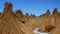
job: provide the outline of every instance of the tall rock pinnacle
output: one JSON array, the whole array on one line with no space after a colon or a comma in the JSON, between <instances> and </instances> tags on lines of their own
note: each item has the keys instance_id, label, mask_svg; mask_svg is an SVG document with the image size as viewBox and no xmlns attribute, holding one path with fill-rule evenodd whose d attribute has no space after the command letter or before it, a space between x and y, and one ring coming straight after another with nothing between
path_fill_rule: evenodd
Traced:
<instances>
[{"instance_id":1,"label":"tall rock pinnacle","mask_svg":"<svg viewBox=\"0 0 60 34\"><path fill-rule=\"evenodd\" d=\"M50 15L50 11L48 10L47 9L46 16L49 16Z\"/></svg>"},{"instance_id":2,"label":"tall rock pinnacle","mask_svg":"<svg viewBox=\"0 0 60 34\"><path fill-rule=\"evenodd\" d=\"M42 32L49 32L47 33L51 32L52 34L56 34L54 33L59 34L60 34L60 12L59 14L57 9L56 7L51 15L50 16L50 11L48 9L46 13L39 16L36 16L32 14L31 15L27 13L26 14L26 15L23 14L21 10L17 10L14 14L14 12L12 12L12 4L7 2L6 2L4 6L4 9L2 13L0 13L0 34L34 34L33 29L38 28L39 28L39 31Z\"/></svg>"},{"instance_id":3,"label":"tall rock pinnacle","mask_svg":"<svg viewBox=\"0 0 60 34\"><path fill-rule=\"evenodd\" d=\"M23 17L23 15L21 10L17 10L16 12L16 16L21 17L19 18Z\"/></svg>"},{"instance_id":4,"label":"tall rock pinnacle","mask_svg":"<svg viewBox=\"0 0 60 34\"><path fill-rule=\"evenodd\" d=\"M49 14L50 14L50 11L48 9L46 13Z\"/></svg>"},{"instance_id":5,"label":"tall rock pinnacle","mask_svg":"<svg viewBox=\"0 0 60 34\"><path fill-rule=\"evenodd\" d=\"M52 14L58 14L58 10L59 9L55 8Z\"/></svg>"},{"instance_id":6,"label":"tall rock pinnacle","mask_svg":"<svg viewBox=\"0 0 60 34\"><path fill-rule=\"evenodd\" d=\"M17 10L15 14L20 21L23 22L24 22L24 19L23 14L21 10Z\"/></svg>"},{"instance_id":7,"label":"tall rock pinnacle","mask_svg":"<svg viewBox=\"0 0 60 34\"><path fill-rule=\"evenodd\" d=\"M12 15L10 14L13 14L12 9L12 4L7 2L5 2L3 13L2 12L1 18L6 17L6 18Z\"/></svg>"},{"instance_id":8,"label":"tall rock pinnacle","mask_svg":"<svg viewBox=\"0 0 60 34\"><path fill-rule=\"evenodd\" d=\"M12 12L12 5L13 4L6 2L4 6L4 13L11 12Z\"/></svg>"}]
</instances>

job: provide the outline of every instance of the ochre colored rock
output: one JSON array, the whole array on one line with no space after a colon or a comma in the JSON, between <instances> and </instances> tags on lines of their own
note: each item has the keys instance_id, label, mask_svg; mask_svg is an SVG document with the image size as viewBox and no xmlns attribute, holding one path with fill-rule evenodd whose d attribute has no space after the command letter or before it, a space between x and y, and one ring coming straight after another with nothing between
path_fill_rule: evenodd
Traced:
<instances>
[{"instance_id":1,"label":"ochre colored rock","mask_svg":"<svg viewBox=\"0 0 60 34\"><path fill-rule=\"evenodd\" d=\"M2 17L0 20L0 28L1 26L0 30L0 34L35 34L33 32L28 29L25 25L26 24L24 24L20 21L18 17L16 17L16 16L11 10L10 12L10 8L8 11L4 11L1 17ZM8 4L9 7L10 5L10 3L6 3ZM5 9L7 8L8 9L6 6Z\"/></svg>"},{"instance_id":2,"label":"ochre colored rock","mask_svg":"<svg viewBox=\"0 0 60 34\"><path fill-rule=\"evenodd\" d=\"M18 19L22 22L25 23L24 15L23 15L21 10L17 10L15 14Z\"/></svg>"},{"instance_id":3,"label":"ochre colored rock","mask_svg":"<svg viewBox=\"0 0 60 34\"><path fill-rule=\"evenodd\" d=\"M48 32L46 31L47 29L45 28L49 28L50 24L50 20L51 18L49 10L47 10L47 12L39 17L38 23L39 22L37 26L38 28L38 25L40 29L39 30L39 31L44 32Z\"/></svg>"},{"instance_id":4,"label":"ochre colored rock","mask_svg":"<svg viewBox=\"0 0 60 34\"><path fill-rule=\"evenodd\" d=\"M54 27L59 24L60 24L60 20L59 22L60 19L57 8L55 8L53 12L51 18L52 16L51 24L53 22Z\"/></svg>"},{"instance_id":5,"label":"ochre colored rock","mask_svg":"<svg viewBox=\"0 0 60 34\"><path fill-rule=\"evenodd\" d=\"M56 25L56 29L55 27L51 32L48 33L51 34L60 34L60 23L57 27Z\"/></svg>"},{"instance_id":6,"label":"ochre colored rock","mask_svg":"<svg viewBox=\"0 0 60 34\"><path fill-rule=\"evenodd\" d=\"M22 11L21 10L17 10L15 14L16 14L17 17L23 17Z\"/></svg>"},{"instance_id":7,"label":"ochre colored rock","mask_svg":"<svg viewBox=\"0 0 60 34\"><path fill-rule=\"evenodd\" d=\"M12 12L12 4L7 2L6 2L4 6L4 12L2 13Z\"/></svg>"},{"instance_id":8,"label":"ochre colored rock","mask_svg":"<svg viewBox=\"0 0 60 34\"><path fill-rule=\"evenodd\" d=\"M40 16L36 16L32 14L30 16L27 12L26 15L23 14L21 10L16 10L15 14L12 9L12 4L7 2L6 2L4 6L4 9L2 13L0 13L0 34L34 34L32 30L35 28L40 28L39 31L42 32L49 32L51 34L56 34L54 33L59 34L60 32L60 24L59 26L60 22L60 12L59 14L57 9L56 7L51 15L49 10L47 10L45 14L43 14Z\"/></svg>"}]
</instances>

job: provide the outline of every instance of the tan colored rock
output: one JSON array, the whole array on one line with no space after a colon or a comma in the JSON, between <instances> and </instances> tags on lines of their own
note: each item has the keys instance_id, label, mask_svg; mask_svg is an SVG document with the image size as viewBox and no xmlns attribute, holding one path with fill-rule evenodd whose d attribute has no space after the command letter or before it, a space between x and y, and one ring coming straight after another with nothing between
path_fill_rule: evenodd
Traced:
<instances>
[{"instance_id":1,"label":"tan colored rock","mask_svg":"<svg viewBox=\"0 0 60 34\"><path fill-rule=\"evenodd\" d=\"M48 9L47 12L45 14L41 15L38 21L39 22L37 26L38 28L38 25L40 29L38 30L41 32L49 32L53 29L54 29L56 25L55 19L56 18L50 15L50 11Z\"/></svg>"},{"instance_id":2,"label":"tan colored rock","mask_svg":"<svg viewBox=\"0 0 60 34\"><path fill-rule=\"evenodd\" d=\"M33 30L35 28L37 21L37 19L31 18L27 21L26 25L30 28L29 29Z\"/></svg>"},{"instance_id":3,"label":"tan colored rock","mask_svg":"<svg viewBox=\"0 0 60 34\"><path fill-rule=\"evenodd\" d=\"M23 16L22 11L21 10L17 10L16 13L15 13L18 18L20 17L21 19Z\"/></svg>"},{"instance_id":4,"label":"tan colored rock","mask_svg":"<svg viewBox=\"0 0 60 34\"><path fill-rule=\"evenodd\" d=\"M39 31L42 32L48 32L52 34L56 34L54 33L59 34L60 33L59 29L60 30L59 26L60 28L60 26L57 25L60 24L60 14L58 12L57 8L55 8L52 14L53 15L50 15L50 11L48 9L47 12L44 14L43 14L40 16L39 17L32 14L30 16L27 12L26 15L23 14L21 10L17 10L15 14L12 9L12 4L7 2L6 2L4 6L4 10L3 11L0 15L0 28L1 26L0 30L0 34L34 34L32 30L36 28L40 28Z\"/></svg>"},{"instance_id":5,"label":"tan colored rock","mask_svg":"<svg viewBox=\"0 0 60 34\"><path fill-rule=\"evenodd\" d=\"M6 2L4 6L4 9L1 15L1 18L5 17L3 16L9 16L12 12L12 4L7 2ZM8 14L9 15L7 15L7 14Z\"/></svg>"},{"instance_id":6,"label":"tan colored rock","mask_svg":"<svg viewBox=\"0 0 60 34\"><path fill-rule=\"evenodd\" d=\"M50 16L50 13L49 8L45 14L46 14L46 17Z\"/></svg>"},{"instance_id":7,"label":"tan colored rock","mask_svg":"<svg viewBox=\"0 0 60 34\"><path fill-rule=\"evenodd\" d=\"M25 23L24 15L23 15L21 10L17 10L15 14L18 19L23 23Z\"/></svg>"},{"instance_id":8,"label":"tan colored rock","mask_svg":"<svg viewBox=\"0 0 60 34\"><path fill-rule=\"evenodd\" d=\"M27 12L25 16L28 20L30 17L28 13Z\"/></svg>"},{"instance_id":9,"label":"tan colored rock","mask_svg":"<svg viewBox=\"0 0 60 34\"><path fill-rule=\"evenodd\" d=\"M60 17L59 17L57 8L55 8L52 14L51 18L52 18L51 22L54 26L54 27L60 23L59 19L60 21Z\"/></svg>"},{"instance_id":10,"label":"tan colored rock","mask_svg":"<svg viewBox=\"0 0 60 34\"><path fill-rule=\"evenodd\" d=\"M49 25L50 21L50 17L51 19L50 12L48 9L47 12L39 17L38 23L39 22L37 26L39 26L40 29L38 30L42 32L48 32L46 31L47 29L45 28L49 28L50 23Z\"/></svg>"},{"instance_id":11,"label":"tan colored rock","mask_svg":"<svg viewBox=\"0 0 60 34\"><path fill-rule=\"evenodd\" d=\"M59 22L60 18L60 17L59 17L57 8L55 8L52 14L50 20L52 21L48 24L53 27L51 30L55 28L59 23L60 25L60 20ZM51 28L51 27L50 26L50 28Z\"/></svg>"},{"instance_id":12,"label":"tan colored rock","mask_svg":"<svg viewBox=\"0 0 60 34\"><path fill-rule=\"evenodd\" d=\"M4 12L2 13L12 12L12 4L7 2L6 2L4 6Z\"/></svg>"},{"instance_id":13,"label":"tan colored rock","mask_svg":"<svg viewBox=\"0 0 60 34\"><path fill-rule=\"evenodd\" d=\"M60 22L59 19L60 21L60 17L58 16L58 12L57 8L55 8L53 14L51 16L48 9L46 13L46 14L41 15L40 18L40 26L41 26L40 29L41 32L46 32L44 31L49 32L57 26ZM44 25L44 23L45 23L45 24ZM42 24L43 25L41 25L41 24Z\"/></svg>"},{"instance_id":14,"label":"tan colored rock","mask_svg":"<svg viewBox=\"0 0 60 34\"><path fill-rule=\"evenodd\" d=\"M12 11L10 11L10 9L8 11L5 12L4 10L4 13L2 15L4 15L4 16L1 16L2 18L0 19L0 27L2 27L0 28L0 34L34 34L33 32L29 30L29 29L25 26L25 24L24 24L19 20L19 18L16 17L16 15ZM10 6L10 3L7 3L9 7ZM11 13L10 12L11 12Z\"/></svg>"},{"instance_id":15,"label":"tan colored rock","mask_svg":"<svg viewBox=\"0 0 60 34\"><path fill-rule=\"evenodd\" d=\"M1 16L2 18L0 20L0 28L1 26L0 30L0 34L20 34L16 31L16 27L12 24L15 23L14 18L14 16L13 18L14 14L12 11L10 11L12 8L9 2L8 4L6 1L4 11ZM21 30L20 33L22 33Z\"/></svg>"},{"instance_id":16,"label":"tan colored rock","mask_svg":"<svg viewBox=\"0 0 60 34\"><path fill-rule=\"evenodd\" d=\"M53 15L57 15L58 13L58 9L56 7L53 12Z\"/></svg>"},{"instance_id":17,"label":"tan colored rock","mask_svg":"<svg viewBox=\"0 0 60 34\"><path fill-rule=\"evenodd\" d=\"M50 25L55 27L56 25L56 21L55 17L51 16L51 21Z\"/></svg>"},{"instance_id":18,"label":"tan colored rock","mask_svg":"<svg viewBox=\"0 0 60 34\"><path fill-rule=\"evenodd\" d=\"M55 27L51 32L48 33L51 34L60 34L60 23L57 27L56 25L56 29Z\"/></svg>"}]
</instances>

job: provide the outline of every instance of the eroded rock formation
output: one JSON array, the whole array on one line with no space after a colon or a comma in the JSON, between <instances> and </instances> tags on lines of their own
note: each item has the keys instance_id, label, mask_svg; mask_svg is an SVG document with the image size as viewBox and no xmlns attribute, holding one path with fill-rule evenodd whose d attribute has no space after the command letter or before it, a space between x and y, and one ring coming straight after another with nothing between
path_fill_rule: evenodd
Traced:
<instances>
[{"instance_id":1,"label":"eroded rock formation","mask_svg":"<svg viewBox=\"0 0 60 34\"><path fill-rule=\"evenodd\" d=\"M33 34L33 32L28 29L26 25L25 27L25 23L24 25L19 18L19 17L23 17L18 15L20 15L18 10L17 14L18 12L18 14L15 15L12 11L11 8L12 10L11 4L7 2L6 4L5 2L5 7L3 12L1 16L0 23L0 28L1 26L0 30L0 34Z\"/></svg>"},{"instance_id":2,"label":"eroded rock formation","mask_svg":"<svg viewBox=\"0 0 60 34\"><path fill-rule=\"evenodd\" d=\"M17 10L14 14L12 7L12 4L7 2L6 2L4 6L4 9L2 13L0 13L0 34L34 34L32 30L35 28L40 28L39 31L42 32L49 32L51 34L56 34L54 33L59 34L60 33L59 29L60 31L59 23L60 25L60 12L59 14L57 8L56 7L51 15L49 10L48 9L46 13L41 15L42 16L36 16L32 14L30 16L27 12L26 15L23 14L21 10Z\"/></svg>"}]
</instances>

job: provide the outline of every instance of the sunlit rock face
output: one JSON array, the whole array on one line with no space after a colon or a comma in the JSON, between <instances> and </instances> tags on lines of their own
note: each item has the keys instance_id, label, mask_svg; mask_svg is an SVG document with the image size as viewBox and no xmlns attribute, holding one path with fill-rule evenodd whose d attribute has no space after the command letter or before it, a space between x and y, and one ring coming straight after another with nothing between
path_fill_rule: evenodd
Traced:
<instances>
[{"instance_id":1,"label":"sunlit rock face","mask_svg":"<svg viewBox=\"0 0 60 34\"><path fill-rule=\"evenodd\" d=\"M1 26L0 30L0 34L35 34L27 28L28 27L24 25L26 24L23 24L20 20L11 10L12 8L10 3L7 2L6 1L4 10L1 16L0 23L0 28Z\"/></svg>"},{"instance_id":2,"label":"sunlit rock face","mask_svg":"<svg viewBox=\"0 0 60 34\"><path fill-rule=\"evenodd\" d=\"M39 21L40 25L38 25L42 27L40 27L39 31L44 32L49 32L53 29L59 24L60 24L60 20L59 22L60 18L60 17L59 17L57 8L55 8L51 16L48 9L46 13L46 14L41 15L39 20L40 22ZM43 25L41 25L41 24L42 24Z\"/></svg>"},{"instance_id":3,"label":"sunlit rock face","mask_svg":"<svg viewBox=\"0 0 60 34\"><path fill-rule=\"evenodd\" d=\"M5 5L4 5L4 9L2 13L0 13L0 34L47 34L50 33L50 34L55 34L56 33L56 34L59 34L60 33L60 30L59 30L60 28L59 25L60 25L60 13L59 14L57 8L54 9L52 14L50 14L50 11L48 9L45 14L42 14L41 16L36 16L32 14L30 15L27 12L26 15L23 14L21 10L16 10L16 12L14 13L12 8L12 4L8 2L5 3ZM42 32L45 32L45 33L42 33ZM36 29L34 30L34 29ZM47 32L47 33L46 33Z\"/></svg>"},{"instance_id":4,"label":"sunlit rock face","mask_svg":"<svg viewBox=\"0 0 60 34\"><path fill-rule=\"evenodd\" d=\"M51 20L51 24L53 21L53 26L55 26L59 24L60 22L60 20L59 22L60 18L58 14L58 10L59 9L55 8L52 14L52 19L55 19L53 20L55 21Z\"/></svg>"},{"instance_id":5,"label":"sunlit rock face","mask_svg":"<svg viewBox=\"0 0 60 34\"><path fill-rule=\"evenodd\" d=\"M25 23L24 15L23 14L21 10L17 10L15 14L18 19L23 23Z\"/></svg>"},{"instance_id":6,"label":"sunlit rock face","mask_svg":"<svg viewBox=\"0 0 60 34\"><path fill-rule=\"evenodd\" d=\"M46 31L47 29L45 28L49 28L50 24L51 16L50 15L50 11L48 9L47 12L39 17L39 20L38 20L40 24L37 25L41 27L40 28L39 31L44 32L48 32Z\"/></svg>"}]
</instances>

